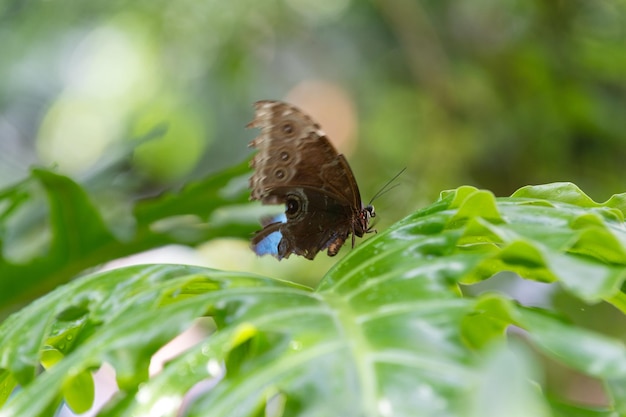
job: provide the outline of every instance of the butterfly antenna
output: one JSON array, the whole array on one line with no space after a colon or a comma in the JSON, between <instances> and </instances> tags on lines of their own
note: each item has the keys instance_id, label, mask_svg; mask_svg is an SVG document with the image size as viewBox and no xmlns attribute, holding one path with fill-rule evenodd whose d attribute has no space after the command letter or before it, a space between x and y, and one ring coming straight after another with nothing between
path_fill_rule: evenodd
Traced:
<instances>
[{"instance_id":1,"label":"butterfly antenna","mask_svg":"<svg viewBox=\"0 0 626 417\"><path fill-rule=\"evenodd\" d=\"M405 170L406 172L406 167L400 171L392 178L373 196L368 204L369 205L371 205L376 199L400 185L401 184L394 184L393 186L389 187L389 185L395 181Z\"/></svg>"}]
</instances>

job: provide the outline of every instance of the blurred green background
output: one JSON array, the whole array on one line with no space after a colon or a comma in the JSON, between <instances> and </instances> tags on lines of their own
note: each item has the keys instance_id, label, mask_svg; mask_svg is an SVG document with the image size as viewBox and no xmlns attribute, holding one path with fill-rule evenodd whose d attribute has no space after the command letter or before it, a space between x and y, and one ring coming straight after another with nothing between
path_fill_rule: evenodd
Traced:
<instances>
[{"instance_id":1,"label":"blurred green background","mask_svg":"<svg viewBox=\"0 0 626 417\"><path fill-rule=\"evenodd\" d=\"M118 206L137 197L155 195L251 157L247 144L257 133L243 128L252 118L252 102L261 99L286 99L307 110L319 121L351 163L365 201L404 166L408 169L399 179L400 186L376 201L380 229L436 199L440 191L468 183L506 196L523 185L572 180L594 199L604 201L612 194L625 191L624 172L626 146L626 0L421 0L268 0L149 0L129 2L112 0L56 0L40 1L6 0L0 3L0 186L6 186L28 175L30 165L53 166L86 186L100 206Z\"/></svg>"},{"instance_id":2,"label":"blurred green background","mask_svg":"<svg viewBox=\"0 0 626 417\"><path fill-rule=\"evenodd\" d=\"M136 0L0 0L0 189L26 178L32 165L52 167L81 183L107 219L118 235L133 234L132 224L124 224L135 200L170 191L251 157L247 144L257 133L244 128L253 116L252 102L261 99L286 99L314 115L349 160L366 201L403 167L408 169L398 180L399 186L375 201L379 230L435 200L440 191L469 183L504 197L523 185L562 181L573 181L598 202L625 191L626 127L626 0ZM150 252L141 262L177 262L257 272L312 284L337 260L320 254L314 263L293 257L286 261L256 257L243 239L221 239L192 250L183 246ZM595 328L600 322L617 330L610 312L591 313L589 306L579 306L559 294L553 302L570 305L574 316ZM29 245L3 247L5 255L50 237L40 227L21 235ZM586 384L584 390L569 395L602 403ZM554 386L570 387L558 375ZM545 294L531 287L529 294Z\"/></svg>"}]
</instances>

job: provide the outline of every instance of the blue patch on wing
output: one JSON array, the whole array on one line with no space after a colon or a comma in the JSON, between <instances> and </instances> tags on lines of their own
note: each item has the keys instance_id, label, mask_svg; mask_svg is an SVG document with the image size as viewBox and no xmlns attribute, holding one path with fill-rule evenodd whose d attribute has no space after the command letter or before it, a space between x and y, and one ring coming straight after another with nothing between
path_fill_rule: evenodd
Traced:
<instances>
[{"instance_id":1,"label":"blue patch on wing","mask_svg":"<svg viewBox=\"0 0 626 417\"><path fill-rule=\"evenodd\" d=\"M270 216L266 216L260 220L263 227L276 223L286 223L287 219L285 213L280 213L280 214Z\"/></svg>"},{"instance_id":2,"label":"blue patch on wing","mask_svg":"<svg viewBox=\"0 0 626 417\"><path fill-rule=\"evenodd\" d=\"M266 254L277 255L278 251L278 246L282 238L282 233L279 231L275 231L268 235L260 241L255 245L254 250L257 254L257 255L261 256Z\"/></svg>"},{"instance_id":3,"label":"blue patch on wing","mask_svg":"<svg viewBox=\"0 0 626 417\"><path fill-rule=\"evenodd\" d=\"M271 223L277 223L275 222L286 223L287 221L286 215L285 213L281 213L271 218Z\"/></svg>"}]
</instances>

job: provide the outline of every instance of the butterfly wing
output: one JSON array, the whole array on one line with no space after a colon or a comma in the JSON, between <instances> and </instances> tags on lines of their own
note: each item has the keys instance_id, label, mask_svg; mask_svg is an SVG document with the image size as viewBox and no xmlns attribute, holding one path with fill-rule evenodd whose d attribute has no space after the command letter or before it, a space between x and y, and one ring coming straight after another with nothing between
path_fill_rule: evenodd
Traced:
<instances>
[{"instance_id":1,"label":"butterfly wing","mask_svg":"<svg viewBox=\"0 0 626 417\"><path fill-rule=\"evenodd\" d=\"M255 104L256 111L255 119L247 126L261 128L261 134L251 142L250 146L257 148L258 152L250 163L255 171L250 180L251 198L260 200L265 204L286 204L286 221L278 221L268 224L253 238L252 246L259 255L270 253L280 258L288 257L292 252L312 260L319 250L328 249L328 255L335 255L353 229L362 208L359 191L353 174L345 158L337 153L318 124L300 110L286 103L275 101L260 101Z\"/></svg>"},{"instance_id":2,"label":"butterfly wing","mask_svg":"<svg viewBox=\"0 0 626 417\"><path fill-rule=\"evenodd\" d=\"M247 127L261 128L261 134L251 142L250 146L257 148L258 152L253 159L251 165L256 170L250 180L251 194L252 199L258 199L267 204L276 204L275 199L269 196L271 190L279 186L291 186L295 185L323 190L342 199L347 203L360 207L361 200L354 176L345 158L339 155L317 123L299 109L286 103L277 101L260 101L255 104L256 113L255 118Z\"/></svg>"},{"instance_id":3,"label":"butterfly wing","mask_svg":"<svg viewBox=\"0 0 626 417\"><path fill-rule=\"evenodd\" d=\"M278 188L272 191L272 195L285 200L287 208L285 213L275 218L252 238L252 248L258 255L271 254L280 259L287 257L293 253L312 260L319 251L327 249L330 256L335 255L343 245L352 230L350 220L352 216L352 209L347 205L340 203L339 200L328 194L312 188L298 187Z\"/></svg>"}]
</instances>

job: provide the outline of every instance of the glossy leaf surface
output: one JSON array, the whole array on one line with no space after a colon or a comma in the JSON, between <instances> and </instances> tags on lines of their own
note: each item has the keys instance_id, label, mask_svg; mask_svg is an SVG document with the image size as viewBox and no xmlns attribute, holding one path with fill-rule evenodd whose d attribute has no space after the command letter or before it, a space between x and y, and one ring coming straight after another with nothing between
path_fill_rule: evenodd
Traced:
<instances>
[{"instance_id":1,"label":"glossy leaf surface","mask_svg":"<svg viewBox=\"0 0 626 417\"><path fill-rule=\"evenodd\" d=\"M490 292L473 298L461 295L460 286L482 281L501 271L513 271L528 280L559 283L570 295L588 303L607 300L623 312L621 287L626 274L626 237L623 198L618 195L605 204L593 203L569 183L523 189L512 197L495 199L490 193L467 187L443 193L440 200L371 238L335 265L316 291L269 278L183 266L139 266L85 276L59 288L7 319L0 328L0 387L5 399L17 382L23 386L0 410L0 415L44 415L57 405L65 387L75 378L105 362L114 366L121 391L99 414L105 416L163 415L211 416L330 416L449 416L506 415L563 415L564 409L581 416L609 416L626 411L621 381L626 380L626 349L620 340L583 328L564 320L559 309L528 308L504 295ZM558 403L541 395L531 381L541 382L536 373L526 369L533 363L524 350L504 348L507 327L513 325L524 330L536 349L579 372L603 380L611 400L605 409ZM202 316L212 316L219 329L173 360L156 377L147 378L150 355ZM58 351L60 359L41 375L36 372L43 351ZM507 375L501 368L505 363L515 364ZM486 395L498 387L497 397Z\"/></svg>"}]
</instances>

